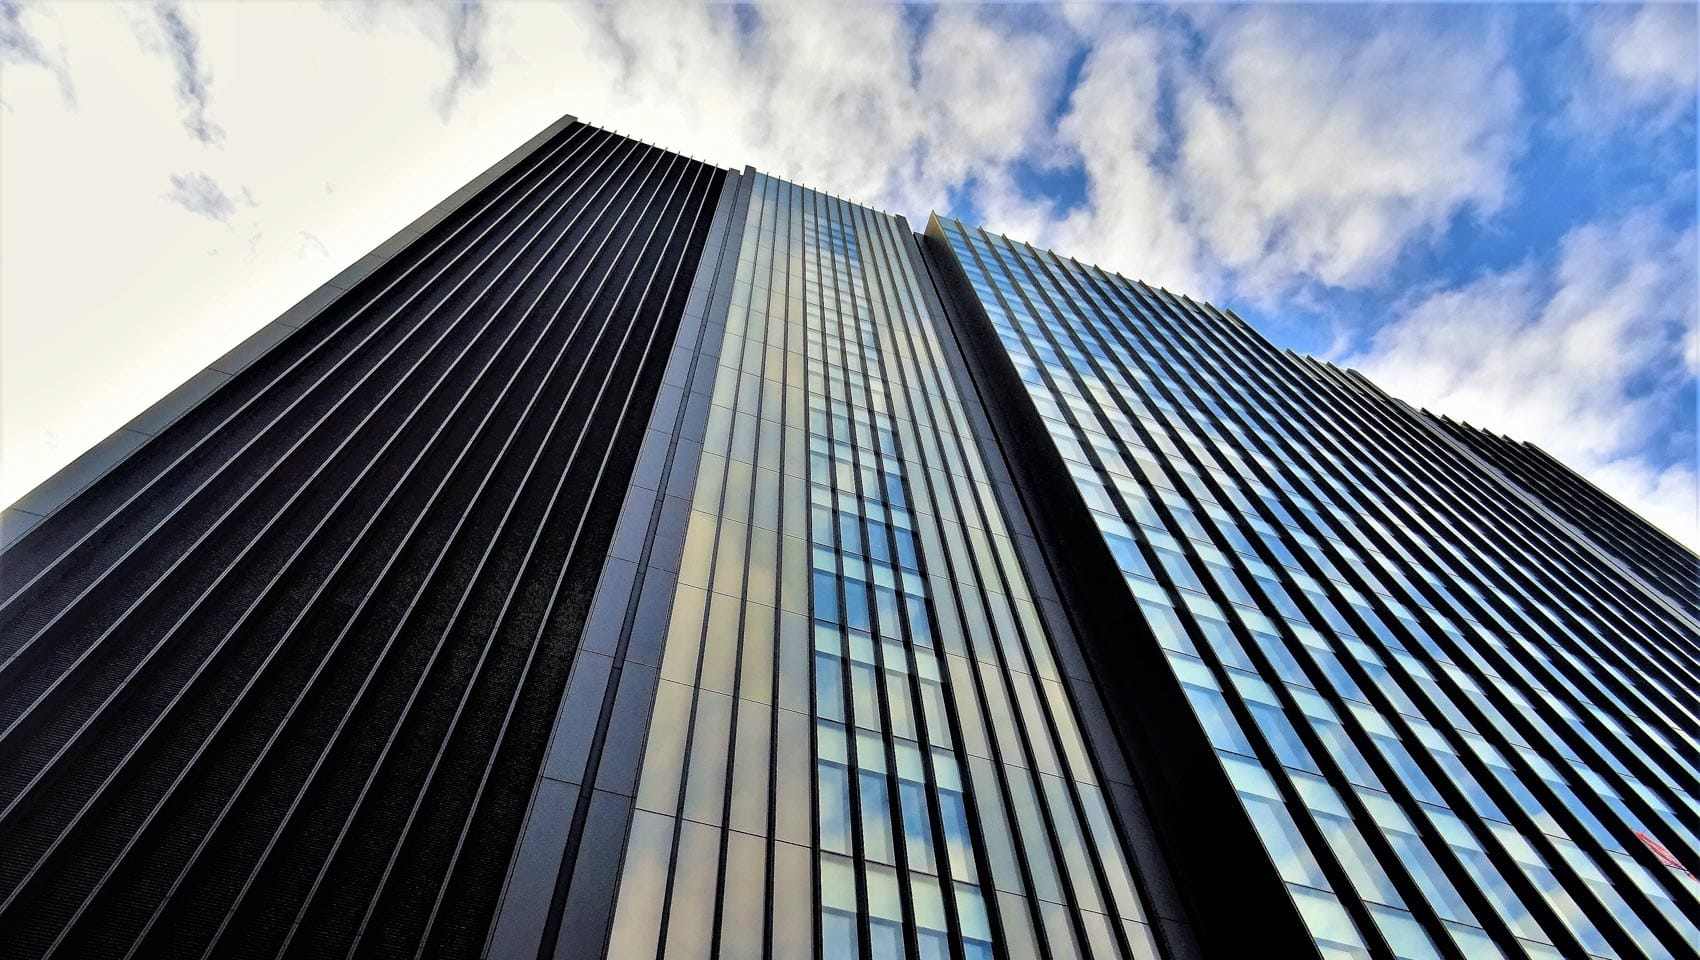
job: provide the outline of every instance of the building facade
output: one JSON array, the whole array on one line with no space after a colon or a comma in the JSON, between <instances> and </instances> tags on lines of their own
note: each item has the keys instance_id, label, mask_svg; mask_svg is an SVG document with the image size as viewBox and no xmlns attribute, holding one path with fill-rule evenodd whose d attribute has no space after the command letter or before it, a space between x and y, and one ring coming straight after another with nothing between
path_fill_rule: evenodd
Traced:
<instances>
[{"instance_id":1,"label":"building facade","mask_svg":"<svg viewBox=\"0 0 1700 960\"><path fill-rule=\"evenodd\" d=\"M1229 313L936 216L917 234L904 219L753 171L726 171L568 119L563 119L6 512L0 583L0 948L4 956L391 956L1092 960L1263 956L1339 958L1686 957L1700 952L1700 733L1692 556L1549 459L1537 462L1389 398L1358 375L1274 348Z\"/></svg>"}]
</instances>

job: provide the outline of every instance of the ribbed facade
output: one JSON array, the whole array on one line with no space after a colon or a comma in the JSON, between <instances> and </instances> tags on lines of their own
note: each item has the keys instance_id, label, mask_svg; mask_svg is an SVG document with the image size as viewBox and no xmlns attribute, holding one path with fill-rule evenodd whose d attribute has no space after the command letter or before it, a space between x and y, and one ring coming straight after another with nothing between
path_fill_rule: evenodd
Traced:
<instances>
[{"instance_id":1,"label":"ribbed facade","mask_svg":"<svg viewBox=\"0 0 1700 960\"><path fill-rule=\"evenodd\" d=\"M1130 695L1180 693L1201 746L1177 735L1171 746L1215 761L1179 767L1189 780L1161 787L1194 793L1205 816L1165 820L1158 829L1226 830L1249 822L1255 842L1236 845L1215 868L1264 874L1324 958L1681 957L1700 951L1700 884L1685 867L1696 859L1700 631L1696 621L1422 416L1355 375L1273 347L1235 318L1193 301L937 217L927 229L933 251L962 280L973 336L999 345L979 371L1004 388L1012 421L1031 424L1029 456L1050 461L1100 545L1075 552L1085 567L1113 565L1127 619L1101 643L1150 645L1166 664L1152 677L1150 660L1111 662ZM1257 907L1238 898L1206 907L1211 923ZM1206 796L1233 795L1240 815L1229 825Z\"/></svg>"},{"instance_id":2,"label":"ribbed facade","mask_svg":"<svg viewBox=\"0 0 1700 960\"><path fill-rule=\"evenodd\" d=\"M1230 313L936 216L919 235L901 218L753 171L728 171L563 118L0 516L0 957L379 956L669 960L1041 960L1683 958L1700 950L1700 630L1694 556L1535 449L1410 409L1354 373L1274 348Z\"/></svg>"},{"instance_id":3,"label":"ribbed facade","mask_svg":"<svg viewBox=\"0 0 1700 960\"><path fill-rule=\"evenodd\" d=\"M496 953L527 956L552 935L554 956L598 956L622 957L1153 958L1159 953L1144 891L1111 805L1133 804L1128 772L1106 729L1096 733L1110 749L1094 759L1074 698L1101 717L1096 691L1068 637L1054 633L1022 561L952 373L912 235L899 219L755 173L745 173L730 213L719 275L695 356L680 355L668 378L685 392L678 412L653 425L655 494L637 488L620 523L640 531L610 558L594 619L608 625L602 649L576 663L543 789L561 798L526 836L544 862L565 861L550 909L533 890L512 892L497 933Z\"/></svg>"},{"instance_id":4,"label":"ribbed facade","mask_svg":"<svg viewBox=\"0 0 1700 960\"><path fill-rule=\"evenodd\" d=\"M1638 576L1662 590L1690 614L1700 618L1700 557L1532 444L1523 442L1430 413L1429 418L1498 470L1629 567Z\"/></svg>"},{"instance_id":5,"label":"ribbed facade","mask_svg":"<svg viewBox=\"0 0 1700 960\"><path fill-rule=\"evenodd\" d=\"M572 123L379 266L10 546L0 580L0 955L11 957L246 955L475 955L482 946L573 654L725 172L591 127Z\"/></svg>"}]
</instances>

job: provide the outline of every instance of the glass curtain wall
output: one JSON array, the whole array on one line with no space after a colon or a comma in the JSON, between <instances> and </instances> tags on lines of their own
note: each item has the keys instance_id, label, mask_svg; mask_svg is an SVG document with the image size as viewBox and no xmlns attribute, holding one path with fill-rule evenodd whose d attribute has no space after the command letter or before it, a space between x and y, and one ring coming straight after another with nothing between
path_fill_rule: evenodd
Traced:
<instances>
[{"instance_id":1,"label":"glass curtain wall","mask_svg":"<svg viewBox=\"0 0 1700 960\"><path fill-rule=\"evenodd\" d=\"M616 910L609 956L896 958L1148 958L1158 956L1123 842L1109 816L1095 767L948 373L899 219L755 173L733 287Z\"/></svg>"},{"instance_id":2,"label":"glass curtain wall","mask_svg":"<svg viewBox=\"0 0 1700 960\"><path fill-rule=\"evenodd\" d=\"M1681 864L1695 852L1699 625L1644 585L1629 582L1470 458L1358 377L1271 347L1236 318L1151 287L946 220L935 219L1034 403L1289 894L1325 957L1680 957L1700 949L1700 884Z\"/></svg>"}]
</instances>

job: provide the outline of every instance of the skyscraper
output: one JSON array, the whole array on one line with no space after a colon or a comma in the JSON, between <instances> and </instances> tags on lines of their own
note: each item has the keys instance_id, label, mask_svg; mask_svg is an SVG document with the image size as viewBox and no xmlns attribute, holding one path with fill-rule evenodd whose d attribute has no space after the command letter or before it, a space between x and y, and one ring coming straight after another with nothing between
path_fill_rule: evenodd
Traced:
<instances>
[{"instance_id":1,"label":"skyscraper","mask_svg":"<svg viewBox=\"0 0 1700 960\"><path fill-rule=\"evenodd\" d=\"M729 172L565 118L7 511L0 598L0 952L8 956L337 955L732 958L1680 957L1699 951L1697 643L1684 551L1563 469L1392 400L1356 374L1277 350L1228 313L935 216L921 235L894 216L752 171Z\"/></svg>"}]
</instances>

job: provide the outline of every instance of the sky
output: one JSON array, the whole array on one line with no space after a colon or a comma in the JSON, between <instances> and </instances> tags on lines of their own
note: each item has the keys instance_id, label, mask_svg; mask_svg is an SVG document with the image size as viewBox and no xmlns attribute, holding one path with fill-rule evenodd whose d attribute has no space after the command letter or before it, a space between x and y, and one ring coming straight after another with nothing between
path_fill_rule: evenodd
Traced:
<instances>
[{"instance_id":1,"label":"sky","mask_svg":"<svg viewBox=\"0 0 1700 960\"><path fill-rule=\"evenodd\" d=\"M1278 344L1360 369L1400 399L1539 445L1666 530L1700 548L1696 195L1697 18L1694 5L1323 6L771 6L450 2L0 2L0 503L9 503L563 113L740 170L744 164L923 222L932 209L1233 309Z\"/></svg>"}]
</instances>

